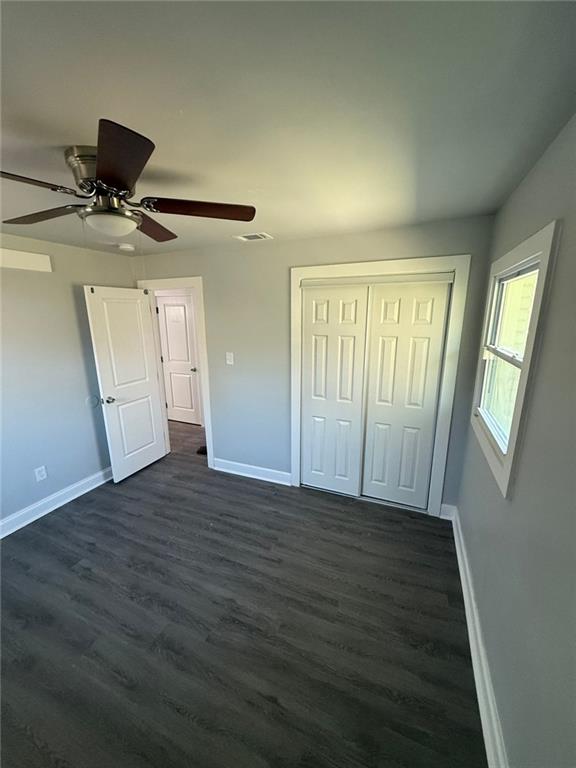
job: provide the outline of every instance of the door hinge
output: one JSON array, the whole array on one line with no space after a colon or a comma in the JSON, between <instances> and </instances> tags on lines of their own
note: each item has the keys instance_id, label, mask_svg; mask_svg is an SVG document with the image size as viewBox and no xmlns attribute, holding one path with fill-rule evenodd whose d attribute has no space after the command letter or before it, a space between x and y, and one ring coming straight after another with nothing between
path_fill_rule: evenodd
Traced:
<instances>
[{"instance_id":1,"label":"door hinge","mask_svg":"<svg viewBox=\"0 0 576 768\"><path fill-rule=\"evenodd\" d=\"M156 313L159 314L159 309L156 305Z\"/></svg>"},{"instance_id":2,"label":"door hinge","mask_svg":"<svg viewBox=\"0 0 576 768\"><path fill-rule=\"evenodd\" d=\"M168 405L166 401L165 403L165 407L168 408Z\"/></svg>"},{"instance_id":3,"label":"door hinge","mask_svg":"<svg viewBox=\"0 0 576 768\"><path fill-rule=\"evenodd\" d=\"M163 358L163 354L162 356L161 354L160 359L162 363L164 362Z\"/></svg>"}]
</instances>

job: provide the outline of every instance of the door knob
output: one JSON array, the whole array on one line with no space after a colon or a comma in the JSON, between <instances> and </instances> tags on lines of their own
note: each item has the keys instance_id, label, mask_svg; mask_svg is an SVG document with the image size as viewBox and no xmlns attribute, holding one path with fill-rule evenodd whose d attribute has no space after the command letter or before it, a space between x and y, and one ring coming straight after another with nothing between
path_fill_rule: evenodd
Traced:
<instances>
[{"instance_id":1,"label":"door knob","mask_svg":"<svg viewBox=\"0 0 576 768\"><path fill-rule=\"evenodd\" d=\"M189 370L191 370L191 372L197 372L197 368L195 367L193 367Z\"/></svg>"},{"instance_id":2,"label":"door knob","mask_svg":"<svg viewBox=\"0 0 576 768\"><path fill-rule=\"evenodd\" d=\"M111 404L111 403L115 402L115 398L110 396L108 396L105 401L107 404Z\"/></svg>"}]
</instances>

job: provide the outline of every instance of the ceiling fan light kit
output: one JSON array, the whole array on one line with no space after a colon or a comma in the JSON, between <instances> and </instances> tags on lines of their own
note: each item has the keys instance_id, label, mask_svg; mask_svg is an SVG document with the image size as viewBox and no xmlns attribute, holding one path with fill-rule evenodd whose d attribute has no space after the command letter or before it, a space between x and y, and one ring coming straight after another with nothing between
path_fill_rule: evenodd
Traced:
<instances>
[{"instance_id":1,"label":"ceiling fan light kit","mask_svg":"<svg viewBox=\"0 0 576 768\"><path fill-rule=\"evenodd\" d=\"M112 196L105 198L97 195L95 203L86 206L77 211L78 215L93 229L100 233L113 237L124 237L130 234L140 227L142 222L142 216L137 212L122 207L120 199Z\"/></svg>"},{"instance_id":2,"label":"ceiling fan light kit","mask_svg":"<svg viewBox=\"0 0 576 768\"><path fill-rule=\"evenodd\" d=\"M31 224L75 213L96 231L115 238L125 237L137 229L158 243L174 239L178 236L144 212L212 218L240 221L251 221L257 212L253 206L157 197L146 197L138 202L133 201L136 183L156 146L149 139L113 121L100 119L97 146L77 145L66 148L65 159L80 193L70 188L2 171L0 175L4 179L41 187L88 201L80 205L67 205L7 220L6 224Z\"/></svg>"},{"instance_id":3,"label":"ceiling fan light kit","mask_svg":"<svg viewBox=\"0 0 576 768\"><path fill-rule=\"evenodd\" d=\"M118 238L127 236L136 230L139 225L132 212L118 213L94 210L87 213L85 209L79 215L83 218L90 227L98 232L109 236Z\"/></svg>"}]
</instances>

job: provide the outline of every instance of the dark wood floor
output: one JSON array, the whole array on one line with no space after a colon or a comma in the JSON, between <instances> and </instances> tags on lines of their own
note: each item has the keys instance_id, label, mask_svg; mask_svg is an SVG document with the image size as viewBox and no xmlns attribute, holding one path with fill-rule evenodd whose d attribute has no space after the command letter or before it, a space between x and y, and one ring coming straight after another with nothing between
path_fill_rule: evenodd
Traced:
<instances>
[{"instance_id":1,"label":"dark wood floor","mask_svg":"<svg viewBox=\"0 0 576 768\"><path fill-rule=\"evenodd\" d=\"M120 484L106 484L4 540L2 568L3 699L2 768L371 768L390 766L409 768L471 768L486 766L451 528L446 522L306 489L288 488L211 471L195 450L203 436L199 428L173 423L173 454Z\"/></svg>"}]
</instances>

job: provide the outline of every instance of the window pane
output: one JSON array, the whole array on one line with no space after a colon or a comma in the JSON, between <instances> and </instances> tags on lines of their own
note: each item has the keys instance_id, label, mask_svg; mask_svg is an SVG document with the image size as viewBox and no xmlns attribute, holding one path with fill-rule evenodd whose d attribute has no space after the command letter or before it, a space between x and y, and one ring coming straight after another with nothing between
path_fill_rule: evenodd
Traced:
<instances>
[{"instance_id":1,"label":"window pane","mask_svg":"<svg viewBox=\"0 0 576 768\"><path fill-rule=\"evenodd\" d=\"M501 282L501 300L499 310L499 318L496 319L497 327L496 337L494 342L496 346L523 358L525 349L529 325L538 276L538 270L533 271Z\"/></svg>"},{"instance_id":2,"label":"window pane","mask_svg":"<svg viewBox=\"0 0 576 768\"><path fill-rule=\"evenodd\" d=\"M486 365L483 389L480 407L486 422L505 453L506 452L509 438L520 374L520 370L513 365L489 353L486 353Z\"/></svg>"}]
</instances>

